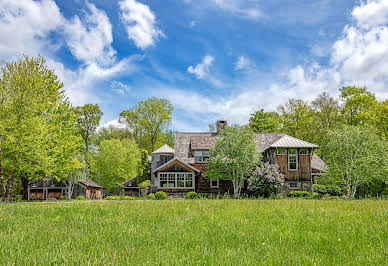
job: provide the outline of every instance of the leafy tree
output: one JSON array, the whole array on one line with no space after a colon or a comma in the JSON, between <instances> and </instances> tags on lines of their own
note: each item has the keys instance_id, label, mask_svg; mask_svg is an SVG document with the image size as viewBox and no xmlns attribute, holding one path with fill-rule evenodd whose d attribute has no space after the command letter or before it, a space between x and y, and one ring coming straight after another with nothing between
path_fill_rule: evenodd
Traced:
<instances>
[{"instance_id":1,"label":"leafy tree","mask_svg":"<svg viewBox=\"0 0 388 266\"><path fill-rule=\"evenodd\" d=\"M103 140L98 147L98 151L96 157L96 167L100 173L101 183L105 187L108 194L114 192L121 183L135 176L136 176L139 162L140 154L135 142L129 139L118 140L118 139Z\"/></svg>"},{"instance_id":2,"label":"leafy tree","mask_svg":"<svg viewBox=\"0 0 388 266\"><path fill-rule=\"evenodd\" d=\"M340 97L343 102L342 112L348 125L356 126L359 125L368 125L373 124L373 112L376 107L377 101L374 94L370 92L368 92L366 88L361 88L353 86L346 87L342 87L340 90Z\"/></svg>"},{"instance_id":3,"label":"leafy tree","mask_svg":"<svg viewBox=\"0 0 388 266\"><path fill-rule=\"evenodd\" d=\"M64 96L63 85L57 78L53 71L46 68L44 57L32 58L26 56L14 62L8 62L1 68L0 89L0 136L1 156L0 161L2 172L0 179L0 188L6 183L6 188L2 190L2 198L9 199L13 193L14 177L29 181L47 176L51 176L58 179L62 177L64 172L78 167L73 158L77 149L78 141L77 137L72 134L74 126L72 123L73 115L68 99ZM4 175L7 175L6 181Z\"/></svg>"},{"instance_id":4,"label":"leafy tree","mask_svg":"<svg viewBox=\"0 0 388 266\"><path fill-rule=\"evenodd\" d=\"M376 120L375 121L375 126L377 130L380 135L386 137L384 138L388 138L388 100L386 100L381 102L376 106L375 113Z\"/></svg>"},{"instance_id":5,"label":"leafy tree","mask_svg":"<svg viewBox=\"0 0 388 266\"><path fill-rule=\"evenodd\" d=\"M335 183L341 186L346 186L348 198L353 199L359 186L363 184L368 184L374 180L380 180L387 183L387 175L388 169L386 161L388 148L387 143L378 137L374 132L370 130L352 126L345 126L342 128L333 130L328 133L323 149L330 155L327 160L328 168L321 179L330 182Z\"/></svg>"},{"instance_id":6,"label":"leafy tree","mask_svg":"<svg viewBox=\"0 0 388 266\"><path fill-rule=\"evenodd\" d=\"M253 173L253 176L249 180L248 186L248 190L255 192L259 195L265 197L269 197L272 195L276 194L277 189L284 184L284 175L280 173L279 166L270 164L265 162L261 167L257 167Z\"/></svg>"},{"instance_id":7,"label":"leafy tree","mask_svg":"<svg viewBox=\"0 0 388 266\"><path fill-rule=\"evenodd\" d=\"M143 150L140 151L140 158L137 173L137 184L139 184L148 179L149 167L148 155L148 151L143 149Z\"/></svg>"},{"instance_id":8,"label":"leafy tree","mask_svg":"<svg viewBox=\"0 0 388 266\"><path fill-rule=\"evenodd\" d=\"M173 109L172 104L166 99L161 99L153 97L140 102L128 110L122 111L120 114L120 121L125 122L128 129L133 135L140 147L146 149L150 152L154 151L158 139L163 131L167 129L171 121L171 116Z\"/></svg>"},{"instance_id":9,"label":"leafy tree","mask_svg":"<svg viewBox=\"0 0 388 266\"><path fill-rule=\"evenodd\" d=\"M256 139L255 135L249 127L250 126L239 126L236 125L232 126L228 126L217 135L214 147L210 149L210 156L207 170L204 175L209 178L231 180L233 184L235 197L239 197L241 190L244 185L245 180L252 175L255 166L259 164L262 155L256 150Z\"/></svg>"},{"instance_id":10,"label":"leafy tree","mask_svg":"<svg viewBox=\"0 0 388 266\"><path fill-rule=\"evenodd\" d=\"M80 154L77 159L80 165L79 169L74 169L74 170L67 173L67 177L62 179L62 180L66 187L67 191L67 195L68 199L71 199L73 194L75 185L80 181L86 179L86 172L84 167L82 167L85 160L84 159L82 154Z\"/></svg>"},{"instance_id":11,"label":"leafy tree","mask_svg":"<svg viewBox=\"0 0 388 266\"><path fill-rule=\"evenodd\" d=\"M249 120L249 125L253 131L257 133L274 132L279 132L280 128L279 117L277 113L275 112L266 112L265 113L263 109L261 109L252 114Z\"/></svg>"},{"instance_id":12,"label":"leafy tree","mask_svg":"<svg viewBox=\"0 0 388 266\"><path fill-rule=\"evenodd\" d=\"M97 104L85 104L87 105L75 107L75 111L77 115L77 123L79 130L80 135L81 135L84 142L85 160L86 178L90 177L89 176L89 164L88 155L90 148L91 141L100 123L101 118L103 113Z\"/></svg>"},{"instance_id":13,"label":"leafy tree","mask_svg":"<svg viewBox=\"0 0 388 266\"><path fill-rule=\"evenodd\" d=\"M93 143L97 145L98 145L104 140L117 139L121 140L125 138L129 138L133 137L131 135L126 129L120 128L114 126L110 126L108 127L103 127L100 129L98 131L95 135L93 139Z\"/></svg>"}]
</instances>

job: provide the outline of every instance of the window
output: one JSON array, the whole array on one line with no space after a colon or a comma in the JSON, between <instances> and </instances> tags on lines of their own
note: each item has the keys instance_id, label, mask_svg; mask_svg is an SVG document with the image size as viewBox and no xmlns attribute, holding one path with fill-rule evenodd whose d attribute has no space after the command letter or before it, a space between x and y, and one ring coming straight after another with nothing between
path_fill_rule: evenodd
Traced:
<instances>
[{"instance_id":1,"label":"window","mask_svg":"<svg viewBox=\"0 0 388 266\"><path fill-rule=\"evenodd\" d=\"M219 186L219 180L214 179L210 179L210 187L213 188L218 188Z\"/></svg>"},{"instance_id":2,"label":"window","mask_svg":"<svg viewBox=\"0 0 388 266\"><path fill-rule=\"evenodd\" d=\"M299 188L299 183L295 182L290 182L289 184L289 188L291 188L295 189Z\"/></svg>"},{"instance_id":3,"label":"window","mask_svg":"<svg viewBox=\"0 0 388 266\"><path fill-rule=\"evenodd\" d=\"M159 187L162 188L193 188L193 173L159 173Z\"/></svg>"},{"instance_id":4,"label":"window","mask_svg":"<svg viewBox=\"0 0 388 266\"><path fill-rule=\"evenodd\" d=\"M278 148L277 150L277 154L280 155L286 155L287 153L287 152L286 148Z\"/></svg>"},{"instance_id":5,"label":"window","mask_svg":"<svg viewBox=\"0 0 388 266\"><path fill-rule=\"evenodd\" d=\"M308 155L309 154L309 150L307 148L303 148L299 150L299 154L304 155Z\"/></svg>"},{"instance_id":6,"label":"window","mask_svg":"<svg viewBox=\"0 0 388 266\"><path fill-rule=\"evenodd\" d=\"M209 160L209 150L198 150L194 151L194 158L196 163L199 162L208 162Z\"/></svg>"},{"instance_id":7,"label":"window","mask_svg":"<svg viewBox=\"0 0 388 266\"><path fill-rule=\"evenodd\" d=\"M290 171L294 171L298 170L298 165L297 150L295 149L289 149L288 152L288 168Z\"/></svg>"}]
</instances>

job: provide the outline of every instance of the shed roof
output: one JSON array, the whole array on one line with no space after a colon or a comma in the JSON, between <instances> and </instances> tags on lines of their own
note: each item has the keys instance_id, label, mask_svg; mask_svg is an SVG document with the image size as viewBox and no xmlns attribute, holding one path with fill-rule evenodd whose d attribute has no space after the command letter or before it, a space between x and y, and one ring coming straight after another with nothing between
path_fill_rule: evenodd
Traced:
<instances>
[{"instance_id":1,"label":"shed roof","mask_svg":"<svg viewBox=\"0 0 388 266\"><path fill-rule=\"evenodd\" d=\"M87 180L82 180L78 182L88 187L104 188L104 187L98 184L90 179L85 179Z\"/></svg>"},{"instance_id":2,"label":"shed roof","mask_svg":"<svg viewBox=\"0 0 388 266\"><path fill-rule=\"evenodd\" d=\"M163 168L176 161L181 163L188 168L194 171L199 173L200 171L196 168L185 162L184 161L177 158L175 158L171 160L166 162L166 163L160 166L152 171L154 173Z\"/></svg>"},{"instance_id":3,"label":"shed roof","mask_svg":"<svg viewBox=\"0 0 388 266\"><path fill-rule=\"evenodd\" d=\"M168 145L166 144L164 145L158 149L152 152L151 154L158 154L165 153L169 153L173 154L174 153L174 149L173 149Z\"/></svg>"},{"instance_id":4,"label":"shed roof","mask_svg":"<svg viewBox=\"0 0 388 266\"><path fill-rule=\"evenodd\" d=\"M132 178L128 180L127 180L119 185L119 186L123 187L127 187L132 185L134 182L136 185L137 177L134 177Z\"/></svg>"},{"instance_id":5,"label":"shed roof","mask_svg":"<svg viewBox=\"0 0 388 266\"><path fill-rule=\"evenodd\" d=\"M314 154L313 153L311 160L311 167L314 169L318 170L322 172L326 170L327 169L327 165L326 164L318 155Z\"/></svg>"}]
</instances>

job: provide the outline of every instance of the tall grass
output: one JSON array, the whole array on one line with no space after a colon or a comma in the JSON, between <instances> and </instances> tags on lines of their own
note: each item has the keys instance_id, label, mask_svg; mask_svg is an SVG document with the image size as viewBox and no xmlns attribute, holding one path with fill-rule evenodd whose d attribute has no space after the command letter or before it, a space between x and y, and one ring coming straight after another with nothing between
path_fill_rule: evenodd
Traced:
<instances>
[{"instance_id":1,"label":"tall grass","mask_svg":"<svg viewBox=\"0 0 388 266\"><path fill-rule=\"evenodd\" d=\"M317 264L321 265L356 264L371 265L386 264L388 260L388 201L367 200L359 201L274 200L168 200L164 201L85 202L50 204L20 204L0 206L0 264L46 265L51 264L81 265L88 264L129 264L133 265L146 264L277 264Z\"/></svg>"}]
</instances>

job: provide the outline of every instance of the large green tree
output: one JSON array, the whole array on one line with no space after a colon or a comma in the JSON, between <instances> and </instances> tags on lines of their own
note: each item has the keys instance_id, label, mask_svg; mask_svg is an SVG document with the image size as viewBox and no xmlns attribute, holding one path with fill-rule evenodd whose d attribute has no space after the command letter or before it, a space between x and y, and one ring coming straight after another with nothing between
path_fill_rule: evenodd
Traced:
<instances>
[{"instance_id":1,"label":"large green tree","mask_svg":"<svg viewBox=\"0 0 388 266\"><path fill-rule=\"evenodd\" d=\"M156 148L157 141L168 128L170 124L173 107L169 100L153 97L140 102L128 110L122 111L120 114L120 121L125 123L128 129L132 134L139 146L151 152Z\"/></svg>"},{"instance_id":2,"label":"large green tree","mask_svg":"<svg viewBox=\"0 0 388 266\"><path fill-rule=\"evenodd\" d=\"M280 130L279 115L275 112L265 112L262 108L251 115L249 119L249 125L254 132L256 133L275 132L279 132Z\"/></svg>"},{"instance_id":3,"label":"large green tree","mask_svg":"<svg viewBox=\"0 0 388 266\"><path fill-rule=\"evenodd\" d=\"M381 139L375 132L368 129L352 126L345 126L331 131L328 134L323 148L329 156L326 161L328 165L328 169L323 175L322 180L329 182L335 183L342 186L346 186L348 198L353 199L360 185L365 184L379 180L387 184L388 179L387 172L388 172L387 157L388 146L386 141Z\"/></svg>"},{"instance_id":4,"label":"large green tree","mask_svg":"<svg viewBox=\"0 0 388 266\"><path fill-rule=\"evenodd\" d=\"M261 154L256 149L256 137L252 130L247 126L240 126L235 125L231 126L228 126L217 135L214 147L210 148L210 154L208 167L204 175L208 178L229 180L232 181L234 189L234 196L237 198L240 194L245 182L252 174L256 166L259 165L261 158Z\"/></svg>"},{"instance_id":5,"label":"large green tree","mask_svg":"<svg viewBox=\"0 0 388 266\"><path fill-rule=\"evenodd\" d=\"M103 140L98 147L98 151L96 157L96 167L100 174L101 183L106 189L107 194L113 193L117 189L119 184L137 175L138 171L140 156L140 152L133 140L127 139L119 140L117 139Z\"/></svg>"},{"instance_id":6,"label":"large green tree","mask_svg":"<svg viewBox=\"0 0 388 266\"><path fill-rule=\"evenodd\" d=\"M74 125L72 108L62 89L63 85L57 78L53 71L46 67L44 57L32 58L26 56L16 61L6 63L1 69L0 86L0 144L1 148L0 159L0 185L3 199L9 200L13 193L13 185L16 178L20 178L23 184L28 184L28 180L33 180L48 176L60 179L66 171L75 169L79 166L73 159L78 148L79 140L73 133Z\"/></svg>"}]
</instances>

